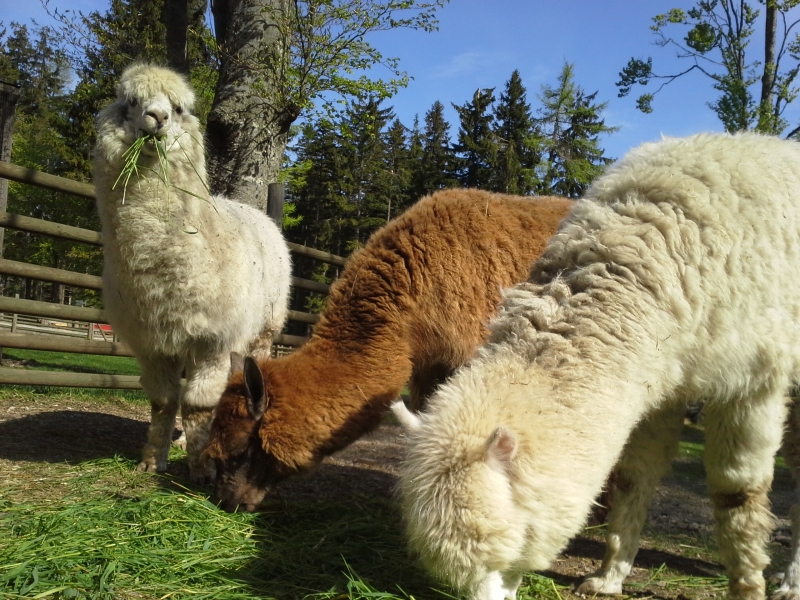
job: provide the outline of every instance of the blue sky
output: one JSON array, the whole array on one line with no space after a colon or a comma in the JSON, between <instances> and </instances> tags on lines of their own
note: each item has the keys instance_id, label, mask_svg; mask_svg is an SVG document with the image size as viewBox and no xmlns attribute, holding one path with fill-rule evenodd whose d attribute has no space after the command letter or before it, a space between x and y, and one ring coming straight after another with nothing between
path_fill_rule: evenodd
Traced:
<instances>
[{"instance_id":1,"label":"blue sky","mask_svg":"<svg viewBox=\"0 0 800 600\"><path fill-rule=\"evenodd\" d=\"M664 135L681 136L701 131L720 131L723 127L706 104L716 96L709 80L696 73L670 84L655 97L653 114L644 115L635 108L635 98L642 88L636 89L628 98L617 98L618 73L631 57L643 58L653 56L655 72L673 72L687 68L689 63L675 59L675 50L656 47L650 27L652 17L673 7L690 8L696 2L684 0L563 0L559 2L532 0L453 0L439 12L440 30L433 33L406 30L377 33L369 39L386 56L399 56L401 68L414 78L406 88L388 102L402 122L410 127L416 113L421 119L436 99L444 103L453 138L456 134L458 119L450 103L465 104L478 88L494 87L497 98L514 69L519 70L531 104L535 107L542 84L554 85L565 60L574 65L575 81L589 93L597 91L597 101L608 101L605 123L621 128L602 142L608 156L619 157L630 148ZM0 4L0 22L28 22L32 16L44 24L48 20L38 0L9 0ZM50 6L80 10L105 10L109 0L50 0ZM760 60L760 42L752 42L750 60ZM800 121L800 106L787 115L794 126Z\"/></svg>"}]
</instances>

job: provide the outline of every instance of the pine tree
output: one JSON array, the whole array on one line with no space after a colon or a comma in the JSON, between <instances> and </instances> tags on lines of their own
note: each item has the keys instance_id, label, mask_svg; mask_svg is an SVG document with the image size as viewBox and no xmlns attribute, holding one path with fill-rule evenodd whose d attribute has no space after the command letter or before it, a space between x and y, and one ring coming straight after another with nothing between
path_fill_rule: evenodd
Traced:
<instances>
[{"instance_id":1,"label":"pine tree","mask_svg":"<svg viewBox=\"0 0 800 600\"><path fill-rule=\"evenodd\" d=\"M526 90L522 83L519 71L514 70L494 111L495 126L493 132L498 144L496 165L490 186L490 190L512 194L527 195L533 193L536 188L536 174L535 167L540 161L540 155L534 141L536 137L536 126L526 96Z\"/></svg>"},{"instance_id":2,"label":"pine tree","mask_svg":"<svg viewBox=\"0 0 800 600\"><path fill-rule=\"evenodd\" d=\"M472 103L468 102L461 106L453 104L460 117L460 126L457 143L452 146L458 158L458 179L462 186L472 188L489 189L498 154L498 143L492 130L494 117L489 111L495 99L493 94L494 88L482 89L478 88L473 96Z\"/></svg>"},{"instance_id":3,"label":"pine tree","mask_svg":"<svg viewBox=\"0 0 800 600\"><path fill-rule=\"evenodd\" d=\"M573 81L573 65L566 63L559 77L557 87L542 85L540 116L538 121L543 130L539 139L544 157L543 161L539 166L539 193L578 197L582 195L592 181L612 159L604 157L604 152L599 145L599 135L615 132L617 128L606 126L600 115L608 103L594 104L596 93L588 95Z\"/></svg>"},{"instance_id":4,"label":"pine tree","mask_svg":"<svg viewBox=\"0 0 800 600\"><path fill-rule=\"evenodd\" d=\"M340 152L344 158L344 177L340 184L343 192L348 201L347 209L350 214L352 230L346 246L348 253L362 246L367 238L376 228L385 223L386 207L386 198L384 193L386 172L384 160L385 150L384 138L380 135L387 123L394 118L391 108L384 109L380 107L381 100L373 97L351 102L346 112L341 128L342 136Z\"/></svg>"},{"instance_id":5,"label":"pine tree","mask_svg":"<svg viewBox=\"0 0 800 600\"><path fill-rule=\"evenodd\" d=\"M441 189L454 187L458 185L456 177L456 158L450 143L449 131L451 126L444 117L444 107L441 102L435 101L431 108L424 116L425 126L421 137L422 151L420 159L414 163L413 169L412 188L416 199Z\"/></svg>"},{"instance_id":6,"label":"pine tree","mask_svg":"<svg viewBox=\"0 0 800 600\"><path fill-rule=\"evenodd\" d=\"M410 156L411 152L407 138L409 130L396 118L384 134L385 162L384 193L387 207L386 216L386 222L403 212L413 201L411 194L411 173Z\"/></svg>"}]
</instances>

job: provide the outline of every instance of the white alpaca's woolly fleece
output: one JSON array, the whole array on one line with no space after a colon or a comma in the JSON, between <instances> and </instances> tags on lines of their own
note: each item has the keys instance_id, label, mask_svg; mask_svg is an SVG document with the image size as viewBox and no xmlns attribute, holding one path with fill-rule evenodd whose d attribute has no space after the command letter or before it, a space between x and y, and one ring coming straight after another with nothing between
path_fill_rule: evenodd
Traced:
<instances>
[{"instance_id":1,"label":"white alpaca's woolly fleece","mask_svg":"<svg viewBox=\"0 0 800 600\"><path fill-rule=\"evenodd\" d=\"M618 460L619 490L615 493L609 525L609 548L602 569L584 582L581 592L619 593L634 558L649 499L674 454L687 401L706 401L706 467L731 598L759 599L764 597L765 546L773 523L766 498L785 415L784 393L800 372L800 299L795 278L800 271L800 144L754 134L702 135L643 145L612 166L579 201L533 269L529 282L507 290L490 342L431 398L427 413L411 426L400 486L410 543L432 572L478 599L513 598L524 571L547 568L584 523L591 504Z\"/></svg>"},{"instance_id":2,"label":"white alpaca's woolly fleece","mask_svg":"<svg viewBox=\"0 0 800 600\"><path fill-rule=\"evenodd\" d=\"M209 194L206 184L204 145L197 118L190 114L195 95L184 78L171 70L139 63L125 70L118 87L116 100L98 115L94 174L104 247L104 306L115 329L132 348L142 368L142 385L154 405L150 436L140 468L163 471L179 399L181 370L186 369L187 383L181 397L190 463L194 479L203 479L199 456L207 438L207 421L227 382L231 352L269 351L273 335L280 331L286 319L290 274L290 253L279 229L261 210ZM126 186L120 177L128 148L145 133L161 137L164 151L161 157L152 141L145 144L136 172Z\"/></svg>"}]
</instances>

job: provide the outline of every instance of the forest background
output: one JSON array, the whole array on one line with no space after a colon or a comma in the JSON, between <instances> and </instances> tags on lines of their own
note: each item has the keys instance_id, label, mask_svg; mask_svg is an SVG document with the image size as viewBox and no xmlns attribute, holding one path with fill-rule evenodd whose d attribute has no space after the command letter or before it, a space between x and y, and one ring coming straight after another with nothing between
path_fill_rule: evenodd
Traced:
<instances>
[{"instance_id":1,"label":"forest background","mask_svg":"<svg viewBox=\"0 0 800 600\"><path fill-rule=\"evenodd\" d=\"M448 187L471 187L523 195L550 194L578 197L614 157L607 156L600 143L616 130L605 122L606 101L576 83L573 65L565 62L555 80L530 91L516 69L500 87L476 89L472 97L449 99L458 121L447 122L447 107L438 100L408 124L399 121L390 103L394 87L363 83L347 90L335 107L324 94L298 109L290 125L279 177L288 186L284 234L292 241L345 256L364 244L369 235L425 194ZM167 63L165 0L113 0L108 10L84 14L78 23L62 20L62 28L9 23L0 27L0 81L20 85L12 163L83 181L91 181L91 150L94 143L94 116L112 97L118 75L134 59ZM793 86L800 50L791 16L797 2L762 1L751 7L747 2L700 2L688 12L676 9L654 17L652 30L663 46L675 45L688 61L685 71L659 75L653 71L652 60L634 59L622 67L618 86L621 95L652 81L670 82L697 68L708 77L720 96L709 105L727 130L758 129L776 134L797 135L781 114L797 97ZM190 0L186 56L191 80L200 95L196 112L205 126L212 107L221 57L204 0ZM102 267L100 250L6 231L4 257L97 275ZM99 229L94 203L14 184L10 187L8 211L93 229ZM30 281L9 281L3 291L27 298L66 302L64 288ZM746 61L744 55L754 31L774 29L772 44L781 60ZM332 268L298 260L297 275L329 283L336 275ZM319 310L320 298L298 294L294 307ZM653 110L654 94L641 94L636 103L645 112ZM70 299L99 304L91 292L78 292ZM92 38L89 44L70 36L70 30ZM668 37L676 27L683 27L682 37ZM359 2L336 2L346 8Z\"/></svg>"}]
</instances>

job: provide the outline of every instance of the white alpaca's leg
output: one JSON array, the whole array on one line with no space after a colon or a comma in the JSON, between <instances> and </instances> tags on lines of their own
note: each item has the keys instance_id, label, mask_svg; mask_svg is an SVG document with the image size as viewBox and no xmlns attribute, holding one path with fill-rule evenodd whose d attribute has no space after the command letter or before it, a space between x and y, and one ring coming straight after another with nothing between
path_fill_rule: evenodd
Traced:
<instances>
[{"instance_id":1,"label":"white alpaca's leg","mask_svg":"<svg viewBox=\"0 0 800 600\"><path fill-rule=\"evenodd\" d=\"M148 440L142 451L142 459L136 470L149 472L166 471L167 458L175 423L175 417L179 406L180 388L180 362L173 358L161 357L157 358L138 359L142 373L140 382L151 403L151 421L148 433Z\"/></svg>"},{"instance_id":2,"label":"white alpaca's leg","mask_svg":"<svg viewBox=\"0 0 800 600\"><path fill-rule=\"evenodd\" d=\"M181 403L182 424L186 435L186 447L191 479L196 482L207 482L213 480L213 465L202 463L201 454L207 443L213 412L227 384L230 367L230 355L226 353L214 355L192 361L186 367L187 380Z\"/></svg>"},{"instance_id":3,"label":"white alpaca's leg","mask_svg":"<svg viewBox=\"0 0 800 600\"><path fill-rule=\"evenodd\" d=\"M589 576L579 585L577 592L581 594L621 594L623 581L630 573L638 548L640 533L646 519L647 509L653 494L661 479L669 469L677 448L685 412L685 405L676 405L658 410L639 423L632 433L614 470L615 486L612 493L606 541L607 547L601 568Z\"/></svg>"},{"instance_id":4,"label":"white alpaca's leg","mask_svg":"<svg viewBox=\"0 0 800 600\"><path fill-rule=\"evenodd\" d=\"M272 326L268 326L261 331L256 338L251 341L247 349L247 353L258 360L268 359L272 357L272 348L274 336L277 332L272 329Z\"/></svg>"},{"instance_id":5,"label":"white alpaca's leg","mask_svg":"<svg viewBox=\"0 0 800 600\"><path fill-rule=\"evenodd\" d=\"M790 511L792 531L792 543L789 563L786 568L780 587L771 595L771 600L800 600L800 397L794 396L792 397L781 451L795 481L796 491L795 496L796 500Z\"/></svg>"},{"instance_id":6,"label":"white alpaca's leg","mask_svg":"<svg viewBox=\"0 0 800 600\"><path fill-rule=\"evenodd\" d=\"M522 580L522 574L515 573L509 574L510 573L503 574L498 571L492 571L488 576L469 596L470 600L515 600L517 590Z\"/></svg>"},{"instance_id":7,"label":"white alpaca's leg","mask_svg":"<svg viewBox=\"0 0 800 600\"><path fill-rule=\"evenodd\" d=\"M780 445L786 410L782 390L770 391L748 399L707 406L705 461L710 495L714 508L720 555L729 579L729 598L737 600L761 600L766 596L763 570L769 562L765 549L774 525L774 519L769 509L768 493L773 476L774 456Z\"/></svg>"}]
</instances>

